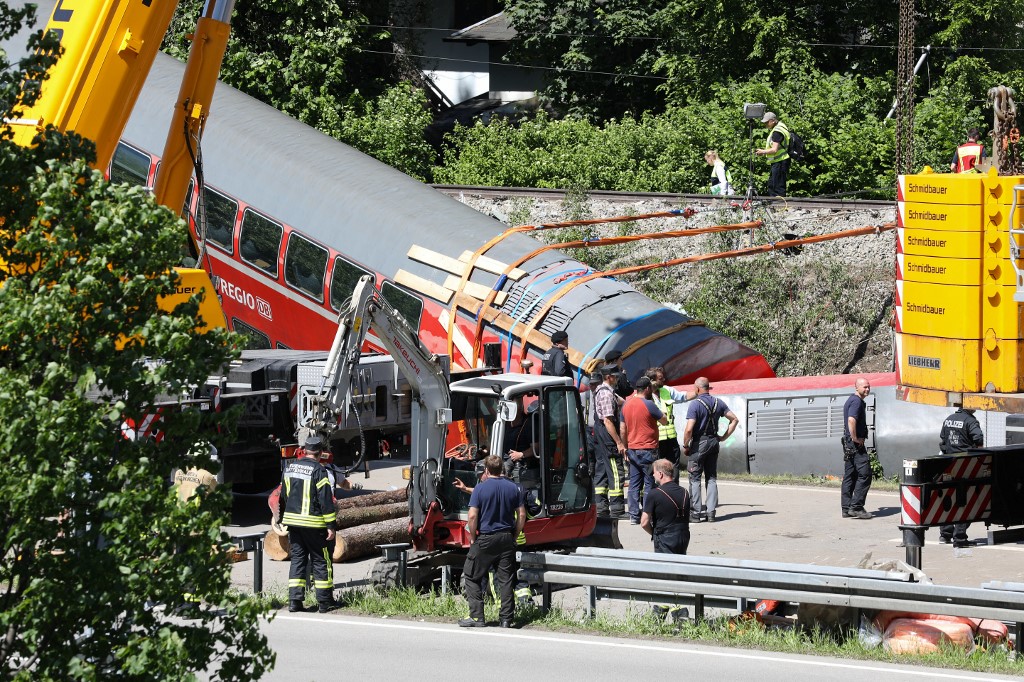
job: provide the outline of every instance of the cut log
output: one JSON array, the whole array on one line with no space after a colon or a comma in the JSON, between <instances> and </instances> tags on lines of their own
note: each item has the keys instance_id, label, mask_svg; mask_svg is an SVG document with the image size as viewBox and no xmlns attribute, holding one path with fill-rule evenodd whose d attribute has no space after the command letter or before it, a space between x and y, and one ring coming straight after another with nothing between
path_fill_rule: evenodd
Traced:
<instances>
[{"instance_id":1,"label":"cut log","mask_svg":"<svg viewBox=\"0 0 1024 682\"><path fill-rule=\"evenodd\" d=\"M378 505L368 507L355 507L338 510L336 514L336 528L341 529L392 519L408 517L408 504L404 502L398 502L390 504Z\"/></svg>"},{"instance_id":2,"label":"cut log","mask_svg":"<svg viewBox=\"0 0 1024 682\"><path fill-rule=\"evenodd\" d=\"M365 507L400 502L404 502L408 500L408 488L403 488L396 490L391 490L344 498L335 500L335 508L338 511L355 507Z\"/></svg>"},{"instance_id":3,"label":"cut log","mask_svg":"<svg viewBox=\"0 0 1024 682\"><path fill-rule=\"evenodd\" d=\"M397 518L345 529L338 532L332 557L335 562L346 561L361 558L378 552L376 545L409 542L408 518Z\"/></svg>"},{"instance_id":4,"label":"cut log","mask_svg":"<svg viewBox=\"0 0 1024 682\"><path fill-rule=\"evenodd\" d=\"M290 558L290 545L288 537L280 535L270 529L265 536L264 545L264 551L269 559L276 561L283 561Z\"/></svg>"}]
</instances>

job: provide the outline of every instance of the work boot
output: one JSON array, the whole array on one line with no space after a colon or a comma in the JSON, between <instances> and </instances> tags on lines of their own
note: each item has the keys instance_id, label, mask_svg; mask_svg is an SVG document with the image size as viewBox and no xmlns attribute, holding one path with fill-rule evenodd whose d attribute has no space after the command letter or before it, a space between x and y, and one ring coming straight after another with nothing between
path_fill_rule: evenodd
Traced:
<instances>
[{"instance_id":1,"label":"work boot","mask_svg":"<svg viewBox=\"0 0 1024 682\"><path fill-rule=\"evenodd\" d=\"M320 602L318 605L318 613L327 613L339 608L339 604L333 600L329 602Z\"/></svg>"},{"instance_id":2,"label":"work boot","mask_svg":"<svg viewBox=\"0 0 1024 682\"><path fill-rule=\"evenodd\" d=\"M483 620L478 620L471 617L467 617L462 619L457 622L460 627L486 627L486 622Z\"/></svg>"},{"instance_id":3,"label":"work boot","mask_svg":"<svg viewBox=\"0 0 1024 682\"><path fill-rule=\"evenodd\" d=\"M288 609L290 613L301 612L305 612L304 604L302 600L290 600Z\"/></svg>"}]
</instances>

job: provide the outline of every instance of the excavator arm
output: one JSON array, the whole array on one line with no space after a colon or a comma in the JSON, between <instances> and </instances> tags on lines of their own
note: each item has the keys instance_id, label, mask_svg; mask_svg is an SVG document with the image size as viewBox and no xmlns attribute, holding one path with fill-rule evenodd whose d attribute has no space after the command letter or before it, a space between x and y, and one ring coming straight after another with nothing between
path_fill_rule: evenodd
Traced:
<instances>
[{"instance_id":1,"label":"excavator arm","mask_svg":"<svg viewBox=\"0 0 1024 682\"><path fill-rule=\"evenodd\" d=\"M420 345L415 332L400 314L375 289L373 276L363 276L358 282L349 303L339 315L338 328L326 363L323 368L319 393L310 397L310 416L299 428L300 441L314 433L328 438L336 430L339 418L352 409L353 380L359 364L362 346L370 326L374 329L379 341L387 350L415 392L412 408L412 454L413 494L410 498L410 508L414 525L420 526L433 499L443 458L448 424L452 421L451 398L448 378L438 356L424 350Z\"/></svg>"}]
</instances>

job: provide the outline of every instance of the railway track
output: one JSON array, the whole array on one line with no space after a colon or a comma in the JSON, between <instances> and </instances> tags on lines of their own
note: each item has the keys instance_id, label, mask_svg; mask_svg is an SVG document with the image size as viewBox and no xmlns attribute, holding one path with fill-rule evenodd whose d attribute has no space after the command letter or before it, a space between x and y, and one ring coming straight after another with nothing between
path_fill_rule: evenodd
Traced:
<instances>
[{"instance_id":1,"label":"railway track","mask_svg":"<svg viewBox=\"0 0 1024 682\"><path fill-rule=\"evenodd\" d=\"M447 195L457 198L461 195L466 195L485 198L526 198L553 201L564 200L567 191L558 189L490 187L434 184L433 188ZM768 202L776 206L786 206L807 209L858 210L886 210L894 208L895 202L890 200L866 200L849 198L777 197L758 197L758 201ZM656 193L595 190L586 193L589 197L606 201L628 203L643 201L656 201L687 206L698 205L709 205L723 200L707 194ZM737 197L736 201L742 201L742 197Z\"/></svg>"}]
</instances>

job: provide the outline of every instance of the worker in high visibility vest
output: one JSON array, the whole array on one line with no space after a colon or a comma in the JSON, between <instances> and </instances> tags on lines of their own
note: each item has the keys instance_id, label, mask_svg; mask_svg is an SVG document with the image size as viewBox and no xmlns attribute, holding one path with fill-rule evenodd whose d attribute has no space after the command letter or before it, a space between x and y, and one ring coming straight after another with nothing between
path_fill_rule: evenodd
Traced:
<instances>
[{"instance_id":1,"label":"worker in high visibility vest","mask_svg":"<svg viewBox=\"0 0 1024 682\"><path fill-rule=\"evenodd\" d=\"M788 174L791 163L789 152L790 134L788 129L773 112L766 112L762 118L762 122L768 130L764 148L755 150L755 155L765 156L771 165L767 189L767 195L784 197L787 193Z\"/></svg>"},{"instance_id":2,"label":"worker in high visibility vest","mask_svg":"<svg viewBox=\"0 0 1024 682\"><path fill-rule=\"evenodd\" d=\"M662 367L651 367L645 375L652 381L652 394L653 400L657 406L667 416L667 424L659 424L659 439L658 450L659 458L669 460L676 468L676 476L678 477L678 467L681 455L677 431L674 419L674 405L691 400L696 396L696 391L692 390L684 392L665 385L665 374Z\"/></svg>"},{"instance_id":3,"label":"worker in high visibility vest","mask_svg":"<svg viewBox=\"0 0 1024 682\"><path fill-rule=\"evenodd\" d=\"M980 141L980 131L976 128L971 128L968 132L968 141L957 148L949 168L955 173L974 172L978 172L977 166L984 161L984 147Z\"/></svg>"}]
</instances>

